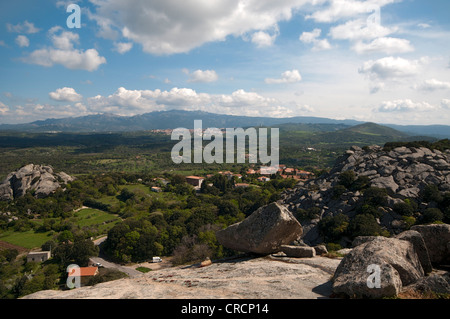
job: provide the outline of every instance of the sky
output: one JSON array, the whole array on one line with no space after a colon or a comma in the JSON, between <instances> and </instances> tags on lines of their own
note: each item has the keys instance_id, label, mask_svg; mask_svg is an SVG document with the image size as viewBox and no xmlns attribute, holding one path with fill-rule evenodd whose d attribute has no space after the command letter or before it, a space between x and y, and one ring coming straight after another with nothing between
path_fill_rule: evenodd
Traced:
<instances>
[{"instance_id":1,"label":"sky","mask_svg":"<svg viewBox=\"0 0 450 319\"><path fill-rule=\"evenodd\" d=\"M196 110L224 114L274 117L312 116L393 124L450 124L450 1L446 0L206 0L84 0L80 1L17 0L0 2L0 124L26 123L49 118L75 117L101 113L110 113L127 116L171 109Z\"/></svg>"}]
</instances>

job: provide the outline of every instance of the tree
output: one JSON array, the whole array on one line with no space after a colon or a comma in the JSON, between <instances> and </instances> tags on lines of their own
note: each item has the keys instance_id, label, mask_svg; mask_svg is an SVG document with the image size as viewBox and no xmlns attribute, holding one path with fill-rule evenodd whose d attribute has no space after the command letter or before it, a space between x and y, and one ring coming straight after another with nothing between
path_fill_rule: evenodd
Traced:
<instances>
[{"instance_id":1,"label":"tree","mask_svg":"<svg viewBox=\"0 0 450 319\"><path fill-rule=\"evenodd\" d=\"M74 242L70 257L75 263L81 266L87 266L89 261L90 257L97 256L99 251L98 247L89 239L81 238L77 238Z\"/></svg>"},{"instance_id":2,"label":"tree","mask_svg":"<svg viewBox=\"0 0 450 319\"><path fill-rule=\"evenodd\" d=\"M58 242L62 243L66 243L71 242L74 240L74 236L72 232L68 230L64 230L59 234L57 238Z\"/></svg>"}]
</instances>

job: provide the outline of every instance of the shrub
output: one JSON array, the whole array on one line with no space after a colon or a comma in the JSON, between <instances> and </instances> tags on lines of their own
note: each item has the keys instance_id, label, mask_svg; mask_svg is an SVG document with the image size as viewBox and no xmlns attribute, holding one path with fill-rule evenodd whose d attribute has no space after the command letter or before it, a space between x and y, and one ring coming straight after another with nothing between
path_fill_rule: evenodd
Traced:
<instances>
[{"instance_id":1,"label":"shrub","mask_svg":"<svg viewBox=\"0 0 450 319\"><path fill-rule=\"evenodd\" d=\"M343 248L342 247L340 244L334 243L327 243L326 246L328 251L330 252L337 251Z\"/></svg>"},{"instance_id":2,"label":"shrub","mask_svg":"<svg viewBox=\"0 0 450 319\"><path fill-rule=\"evenodd\" d=\"M347 190L347 189L344 185L338 184L333 187L333 199L339 199L341 195L345 193Z\"/></svg>"},{"instance_id":3,"label":"shrub","mask_svg":"<svg viewBox=\"0 0 450 319\"><path fill-rule=\"evenodd\" d=\"M437 203L439 203L443 201L443 197L439 190L437 186L433 184L430 184L426 186L422 192L423 201L425 202L429 202L433 201Z\"/></svg>"},{"instance_id":4,"label":"shrub","mask_svg":"<svg viewBox=\"0 0 450 319\"><path fill-rule=\"evenodd\" d=\"M405 223L406 229L410 229L410 227L411 227L416 223L416 219L414 217L410 216L403 216L402 219Z\"/></svg>"},{"instance_id":5,"label":"shrub","mask_svg":"<svg viewBox=\"0 0 450 319\"><path fill-rule=\"evenodd\" d=\"M325 237L326 241L330 242L337 241L346 233L349 222L349 217L343 214L338 214L334 216L328 216L322 219L318 224L318 228L320 233Z\"/></svg>"},{"instance_id":6,"label":"shrub","mask_svg":"<svg viewBox=\"0 0 450 319\"><path fill-rule=\"evenodd\" d=\"M430 208L426 209L422 216L423 219L422 220L423 223L431 223L441 221L444 219L444 215L440 209L436 208Z\"/></svg>"},{"instance_id":7,"label":"shrub","mask_svg":"<svg viewBox=\"0 0 450 319\"><path fill-rule=\"evenodd\" d=\"M387 193L386 189L382 188L370 187L364 191L363 200L364 203L374 207L384 206L387 205Z\"/></svg>"},{"instance_id":8,"label":"shrub","mask_svg":"<svg viewBox=\"0 0 450 319\"><path fill-rule=\"evenodd\" d=\"M298 208L294 214L294 217L299 221L311 220L319 217L321 212L321 209L317 207L313 207L306 210L304 209Z\"/></svg>"},{"instance_id":9,"label":"shrub","mask_svg":"<svg viewBox=\"0 0 450 319\"><path fill-rule=\"evenodd\" d=\"M354 217L350 222L347 229L350 236L354 238L358 236L380 236L384 234L382 229L375 219L373 215L366 214L362 214Z\"/></svg>"},{"instance_id":10,"label":"shrub","mask_svg":"<svg viewBox=\"0 0 450 319\"><path fill-rule=\"evenodd\" d=\"M356 175L354 171L349 170L349 171L342 172L339 176L339 184L342 185L347 188L351 188L349 187L354 183L356 179Z\"/></svg>"},{"instance_id":11,"label":"shrub","mask_svg":"<svg viewBox=\"0 0 450 319\"><path fill-rule=\"evenodd\" d=\"M356 191L362 190L370 186L370 178L367 176L359 176L353 183L351 186L351 190Z\"/></svg>"},{"instance_id":12,"label":"shrub","mask_svg":"<svg viewBox=\"0 0 450 319\"><path fill-rule=\"evenodd\" d=\"M402 216L411 216L414 214L414 210L411 204L409 204L405 202L400 202L402 203L398 203L394 204L393 209L396 213Z\"/></svg>"}]
</instances>

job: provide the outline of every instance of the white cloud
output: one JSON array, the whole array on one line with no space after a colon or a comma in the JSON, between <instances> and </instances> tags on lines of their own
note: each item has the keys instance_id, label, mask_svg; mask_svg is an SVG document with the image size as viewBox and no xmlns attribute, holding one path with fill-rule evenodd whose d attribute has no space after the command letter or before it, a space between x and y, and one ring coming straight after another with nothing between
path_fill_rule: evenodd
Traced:
<instances>
[{"instance_id":1,"label":"white cloud","mask_svg":"<svg viewBox=\"0 0 450 319\"><path fill-rule=\"evenodd\" d=\"M299 38L299 40L305 43L311 43L315 41L321 34L321 29L315 29L311 32L303 32Z\"/></svg>"},{"instance_id":2,"label":"white cloud","mask_svg":"<svg viewBox=\"0 0 450 319\"><path fill-rule=\"evenodd\" d=\"M419 23L417 26L423 29L426 29L431 27L431 25L426 23Z\"/></svg>"},{"instance_id":3,"label":"white cloud","mask_svg":"<svg viewBox=\"0 0 450 319\"><path fill-rule=\"evenodd\" d=\"M318 51L327 50L331 48L331 46L327 39L317 39L320 37L321 33L321 29L316 28L311 32L304 32L300 35L299 40L304 43L313 43L314 45L312 49L314 51Z\"/></svg>"},{"instance_id":4,"label":"white cloud","mask_svg":"<svg viewBox=\"0 0 450 319\"><path fill-rule=\"evenodd\" d=\"M414 102L408 99L389 101L385 101L381 103L380 107L378 109L379 112L407 112L416 111L414 112L429 111L436 110L436 107L426 102Z\"/></svg>"},{"instance_id":5,"label":"white cloud","mask_svg":"<svg viewBox=\"0 0 450 319\"><path fill-rule=\"evenodd\" d=\"M29 39L25 36L23 35L19 35L15 40L16 44L21 47L28 47L29 45Z\"/></svg>"},{"instance_id":6,"label":"white cloud","mask_svg":"<svg viewBox=\"0 0 450 319\"><path fill-rule=\"evenodd\" d=\"M133 43L129 42L115 42L114 45L114 50L121 54L123 54L131 50L133 46Z\"/></svg>"},{"instance_id":7,"label":"white cloud","mask_svg":"<svg viewBox=\"0 0 450 319\"><path fill-rule=\"evenodd\" d=\"M294 69L290 71L289 70L284 72L281 74L281 78L266 78L264 83L271 84L293 83L303 80L299 71L295 69Z\"/></svg>"},{"instance_id":8,"label":"white cloud","mask_svg":"<svg viewBox=\"0 0 450 319\"><path fill-rule=\"evenodd\" d=\"M0 112L3 116L5 114L9 111L9 107L1 102L0 103Z\"/></svg>"},{"instance_id":9,"label":"white cloud","mask_svg":"<svg viewBox=\"0 0 450 319\"><path fill-rule=\"evenodd\" d=\"M450 110L450 99L443 99L441 102L442 109L443 108L449 110Z\"/></svg>"},{"instance_id":10,"label":"white cloud","mask_svg":"<svg viewBox=\"0 0 450 319\"><path fill-rule=\"evenodd\" d=\"M296 104L296 108L291 108L284 106L277 99L265 97L255 92L248 92L241 89L237 90L230 94L221 94L217 95L204 93L199 93L192 89L188 88L173 88L169 91L153 90L131 90L121 87L114 94L107 96L98 95L87 99L86 107L91 112L112 112L122 115L131 115L155 111L175 109L190 110L200 110L214 113L240 115L265 116L282 117L293 113L293 109L297 112L308 112L312 109L309 106Z\"/></svg>"},{"instance_id":11,"label":"white cloud","mask_svg":"<svg viewBox=\"0 0 450 319\"><path fill-rule=\"evenodd\" d=\"M391 3L398 1L399 0L369 0L365 1L351 0L330 0L326 1L320 1L325 2L328 6L321 10L317 10L312 14L305 17L308 19L312 19L316 21L316 22L327 23L335 22L342 19L352 17L363 14L370 15L370 14L379 13L380 9L384 6Z\"/></svg>"},{"instance_id":12,"label":"white cloud","mask_svg":"<svg viewBox=\"0 0 450 319\"><path fill-rule=\"evenodd\" d=\"M425 63L426 57L419 60L409 60L402 58L398 57L396 58L391 56L376 60L372 60L365 62L361 68L359 69L359 73L368 75L372 79L394 79L412 76L418 74L420 69L421 65Z\"/></svg>"},{"instance_id":13,"label":"white cloud","mask_svg":"<svg viewBox=\"0 0 450 319\"><path fill-rule=\"evenodd\" d=\"M409 52L414 51L414 49L409 40L396 38L386 37L382 37L376 39L369 43L358 42L353 46L353 50L359 54L378 53L392 54L405 53Z\"/></svg>"},{"instance_id":14,"label":"white cloud","mask_svg":"<svg viewBox=\"0 0 450 319\"><path fill-rule=\"evenodd\" d=\"M251 41L259 47L267 47L272 46L277 36L275 33L275 35L271 35L268 33L264 31L258 31L258 32L253 33Z\"/></svg>"},{"instance_id":15,"label":"white cloud","mask_svg":"<svg viewBox=\"0 0 450 319\"><path fill-rule=\"evenodd\" d=\"M214 82L218 80L218 76L215 70L197 70L189 74L189 78L188 82L201 83L205 83ZM186 69L184 69L183 72L186 73Z\"/></svg>"},{"instance_id":16,"label":"white cloud","mask_svg":"<svg viewBox=\"0 0 450 319\"><path fill-rule=\"evenodd\" d=\"M32 34L36 33L40 31L40 29L35 27L34 24L27 21L22 22L24 23L20 23L16 25L13 25L9 23L6 24L7 30L10 32L21 33Z\"/></svg>"},{"instance_id":17,"label":"white cloud","mask_svg":"<svg viewBox=\"0 0 450 319\"><path fill-rule=\"evenodd\" d=\"M76 102L81 100L82 96L75 91L75 89L67 87L62 87L64 88L60 88L53 92L49 92L49 97L54 100L59 101Z\"/></svg>"},{"instance_id":18,"label":"white cloud","mask_svg":"<svg viewBox=\"0 0 450 319\"><path fill-rule=\"evenodd\" d=\"M89 16L97 22L99 29L99 35L113 39L112 35L119 33L126 39L141 44L144 52L161 55L187 52L208 42L223 41L229 36L241 37L250 34L254 35L254 40L257 45L268 45L271 39L267 37L270 31L276 29L279 22L291 19L293 12L311 0L285 0L281 1L263 0L216 0L213 5L208 1L188 0L184 1L182 7L177 0L159 1L153 1L131 0L126 2L119 0L91 0L95 7L95 11ZM256 32L265 32L265 34Z\"/></svg>"},{"instance_id":19,"label":"white cloud","mask_svg":"<svg viewBox=\"0 0 450 319\"><path fill-rule=\"evenodd\" d=\"M41 49L32 52L27 58L23 59L24 62L50 67L56 64L60 64L69 69L78 69L90 71L96 71L100 65L106 63L106 59L98 54L97 50L93 49L89 49L85 51L79 50L69 50L47 49Z\"/></svg>"},{"instance_id":20,"label":"white cloud","mask_svg":"<svg viewBox=\"0 0 450 319\"><path fill-rule=\"evenodd\" d=\"M76 33L65 31L60 27L56 26L57 27L53 27L49 30L49 34L54 47L61 50L72 50L74 46L74 43L78 44L79 42L79 35ZM58 34L59 31L63 31L62 32Z\"/></svg>"},{"instance_id":21,"label":"white cloud","mask_svg":"<svg viewBox=\"0 0 450 319\"><path fill-rule=\"evenodd\" d=\"M397 28L391 28L380 25L382 24L374 23L368 24L366 20L362 19L358 19L354 20L348 21L346 23L330 28L330 35L333 39L340 40L346 40L357 41L370 40L375 39L380 37L384 37L397 31Z\"/></svg>"},{"instance_id":22,"label":"white cloud","mask_svg":"<svg viewBox=\"0 0 450 319\"><path fill-rule=\"evenodd\" d=\"M424 91L428 91L445 90L450 90L450 82L445 82L434 79L428 79L430 80L425 80L422 84L414 86L414 88L420 90Z\"/></svg>"},{"instance_id":23,"label":"white cloud","mask_svg":"<svg viewBox=\"0 0 450 319\"><path fill-rule=\"evenodd\" d=\"M49 67L59 64L69 69L78 69L90 71L96 71L100 65L106 63L106 59L100 55L96 49L80 50L74 48L74 43L79 43L79 38L78 34L64 30L60 27L54 27L49 30L49 35L54 47L43 48L33 51L30 55L22 59L23 62Z\"/></svg>"}]
</instances>

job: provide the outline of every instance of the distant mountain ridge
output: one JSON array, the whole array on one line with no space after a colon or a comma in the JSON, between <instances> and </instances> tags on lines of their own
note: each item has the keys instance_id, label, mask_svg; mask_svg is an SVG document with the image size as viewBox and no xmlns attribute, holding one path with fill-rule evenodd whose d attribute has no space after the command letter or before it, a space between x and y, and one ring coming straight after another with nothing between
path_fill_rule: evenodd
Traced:
<instances>
[{"instance_id":1,"label":"distant mountain ridge","mask_svg":"<svg viewBox=\"0 0 450 319\"><path fill-rule=\"evenodd\" d=\"M217 114L200 111L192 111L173 110L169 111L159 111L132 116L122 116L111 114L96 114L79 117L75 117L56 119L47 119L24 124L0 124L0 131L48 132L56 131L61 132L120 132L141 131L157 129L172 129L180 127L193 128L194 120L202 120L203 128L213 127L224 128L229 127L274 126L284 124L339 124L343 126L354 127L365 122L353 120L339 120L317 117L307 117L301 116L284 118L254 117ZM438 138L450 138L450 126L440 125L423 126L415 125L407 126L388 124L381 124L383 125L410 135L432 136Z\"/></svg>"}]
</instances>

